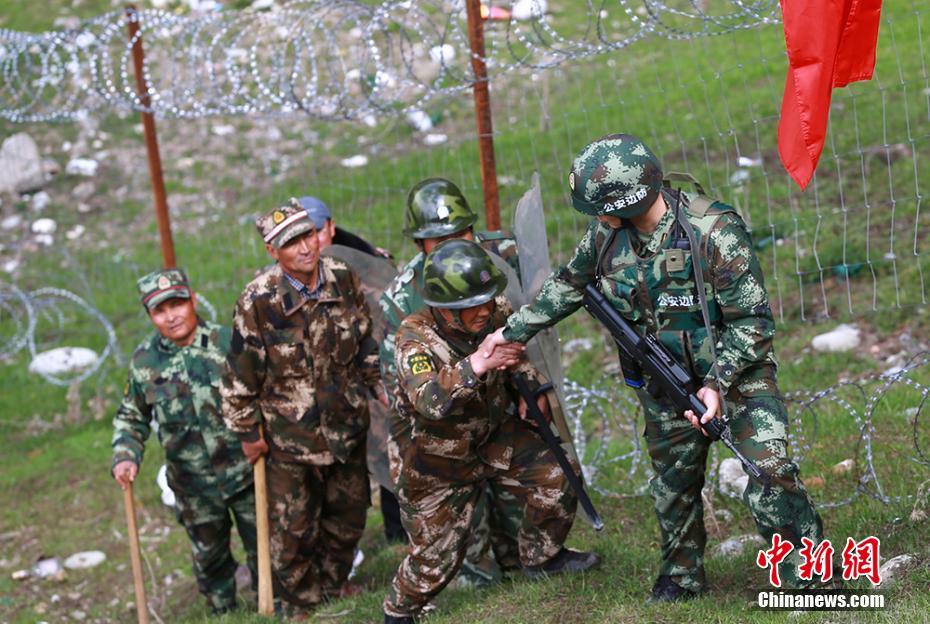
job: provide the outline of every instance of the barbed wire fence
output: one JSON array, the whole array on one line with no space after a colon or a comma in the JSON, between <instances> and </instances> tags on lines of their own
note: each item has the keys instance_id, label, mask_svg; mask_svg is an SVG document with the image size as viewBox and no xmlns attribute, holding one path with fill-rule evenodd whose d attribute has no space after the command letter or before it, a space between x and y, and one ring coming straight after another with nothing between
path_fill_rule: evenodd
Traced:
<instances>
[{"instance_id":1,"label":"barbed wire fence","mask_svg":"<svg viewBox=\"0 0 930 624\"><path fill-rule=\"evenodd\" d=\"M511 20L484 24L503 207L506 217L535 171L540 171L553 259L563 262L587 223L569 209L565 176L572 155L593 138L610 132L634 131L656 149L668 170L691 170L717 196L736 206L751 225L765 269L774 311L782 327L818 319L855 319L878 312L926 309L922 158L930 151L930 81L924 59L924 7L897 7L885 17L880 37L880 59L874 81L836 92L827 147L810 191L800 195L781 169L774 144L785 65L777 2L549 2L510 2ZM318 194L333 208L338 221L403 258L413 249L400 233L399 212L409 187L424 176L445 175L459 183L471 199L482 192L467 93L473 81L463 4L430 0L423 2L290 2L271 12L220 12L192 17L145 10L136 14L146 48L150 110L160 119L168 172L177 179L170 199L181 260L200 291L227 312L243 283L266 260L249 222L287 195ZM51 200L63 223L87 225L88 234L62 245L74 252L67 272L50 272L26 246L50 253L27 221L1 234L0 256L19 261L0 293L0 344L5 352L27 353L29 344L52 345L55 323L81 313L98 328L98 352L115 355L140 334L106 318L125 318L135 277L156 264L145 189L139 148L108 148L114 129L101 130L95 119L139 111L125 14L117 11L88 21L75 30L32 34L0 31L0 119L31 127L69 121L82 130L65 157L98 159L110 193L73 201L91 206L86 213L63 207L72 199ZM901 501L913 493L890 488L888 449L906 449L915 475L926 473L924 360L890 376L872 375L817 390L789 392L793 422L792 449L804 472L840 481L817 453L820 427L843 421L847 444L830 449L833 462L853 458L856 469L842 478L843 495L822 499L833 506L867 497L885 502ZM569 403L589 475L604 493L641 494L649 473L632 396L609 381L569 385ZM900 413L915 409L904 440L888 403ZM233 142L249 161L218 157ZM109 370L102 365L94 371L100 384ZM118 215L136 210L125 224Z\"/></svg>"}]
</instances>

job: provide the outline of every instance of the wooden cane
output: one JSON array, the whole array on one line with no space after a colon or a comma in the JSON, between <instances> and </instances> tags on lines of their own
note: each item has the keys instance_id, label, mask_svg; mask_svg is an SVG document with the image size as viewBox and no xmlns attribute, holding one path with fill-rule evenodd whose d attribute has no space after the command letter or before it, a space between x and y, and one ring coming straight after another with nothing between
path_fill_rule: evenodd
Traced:
<instances>
[{"instance_id":1,"label":"wooden cane","mask_svg":"<svg viewBox=\"0 0 930 624\"><path fill-rule=\"evenodd\" d=\"M270 545L265 457L261 456L254 465L254 480L256 511L257 546L258 588L258 614L269 616L274 615L273 592L271 573Z\"/></svg>"},{"instance_id":2,"label":"wooden cane","mask_svg":"<svg viewBox=\"0 0 930 624\"><path fill-rule=\"evenodd\" d=\"M148 624L149 622L147 602L144 585L139 537L137 528L132 483L130 483L123 491L124 504L128 531L128 539L130 547L131 561L134 583L136 606L139 624Z\"/></svg>"}]
</instances>

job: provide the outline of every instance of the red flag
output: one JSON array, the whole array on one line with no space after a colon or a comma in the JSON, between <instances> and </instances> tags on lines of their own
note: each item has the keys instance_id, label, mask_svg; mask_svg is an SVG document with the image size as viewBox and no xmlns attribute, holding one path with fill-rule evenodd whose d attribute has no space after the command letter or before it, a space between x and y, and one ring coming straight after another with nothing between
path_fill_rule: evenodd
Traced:
<instances>
[{"instance_id":1,"label":"red flag","mask_svg":"<svg viewBox=\"0 0 930 624\"><path fill-rule=\"evenodd\" d=\"M832 89L857 81L871 79L874 68L882 0L781 0L785 36L789 63L778 131L779 153L784 167L803 190L810 182L820 157L825 139Z\"/></svg>"}]
</instances>

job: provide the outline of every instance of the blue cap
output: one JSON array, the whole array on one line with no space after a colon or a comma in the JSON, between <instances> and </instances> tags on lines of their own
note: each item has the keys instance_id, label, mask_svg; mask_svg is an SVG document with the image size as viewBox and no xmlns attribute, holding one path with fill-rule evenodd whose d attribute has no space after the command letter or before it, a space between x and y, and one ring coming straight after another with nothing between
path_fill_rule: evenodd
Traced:
<instances>
[{"instance_id":1,"label":"blue cap","mask_svg":"<svg viewBox=\"0 0 930 624\"><path fill-rule=\"evenodd\" d=\"M311 196L298 197L299 204L306 212L309 217L314 223L317 229L323 228L327 220L331 219L331 213L327 206L319 199Z\"/></svg>"}]
</instances>

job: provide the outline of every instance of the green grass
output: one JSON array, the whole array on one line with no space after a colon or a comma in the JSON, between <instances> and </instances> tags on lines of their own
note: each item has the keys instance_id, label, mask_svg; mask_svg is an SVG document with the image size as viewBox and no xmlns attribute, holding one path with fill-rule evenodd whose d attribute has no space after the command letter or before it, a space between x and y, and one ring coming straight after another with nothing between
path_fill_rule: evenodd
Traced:
<instances>
[{"instance_id":1,"label":"green grass","mask_svg":"<svg viewBox=\"0 0 930 624\"><path fill-rule=\"evenodd\" d=\"M690 169L717 195L739 206L751 221L757 243L773 232L784 242L759 249L779 325L780 382L785 392L823 389L842 379L883 371L892 340L905 328L919 340L929 329L921 289L925 249L926 219L914 196L929 183L919 163L928 150L927 106L918 26L913 5L886 2L875 83L836 91L829 139L814 188L801 195L779 170L774 138L786 62L778 26L686 42L646 41L618 52L545 72L521 71L493 84L496 153L504 224L534 171L540 171L550 248L557 259L566 260L586 222L569 208L565 179L571 158L586 142L608 132L631 131L641 135L660 153L667 169ZM222 139L211 134L212 121L159 120L159 131L171 206L178 260L225 322L242 285L268 260L248 219L292 195L319 194L333 209L339 223L406 259L414 249L399 231L407 188L428 175L445 175L460 183L477 211L482 208L471 102L467 93L427 107L428 113L442 117L449 144L427 149L404 123L386 120L376 129L295 119L279 124L282 136L275 143L249 136L257 120L215 120L237 126L237 134ZM132 589L120 493L108 475L110 423L126 373L114 360L98 383L85 382L80 390L81 419L71 423L65 389L51 386L27 372L27 353L0 363L0 499L10 502L0 507L0 621L59 621L76 608L101 621L131 621ZM442 593L433 622L574 622L785 621L782 614L760 613L749 606L764 577L750 547L737 559L708 558L711 593L705 598L673 608L642 605L658 564L658 530L649 497L635 495L646 479L643 467L627 482L628 462L601 468L595 483L618 494L594 497L608 527L598 536L579 518L570 545L597 550L606 560L602 569L583 577L531 583L518 577L482 593L454 588ZM59 244L27 255L16 283L25 290L54 285L82 294L115 325L123 358L151 330L135 298L134 279L161 263L136 117L107 114L100 120L106 149L91 214L76 213L69 192L80 180L61 175L49 188L54 202L46 213L59 221ZM916 459L907 409L920 403L920 390L897 387L874 409L874 468L889 505L862 494L851 504L822 511L833 544L872 533L881 537L883 558L911 552L921 563L888 592L888 610L879 614L806 614L798 621L926 621L930 605L926 522L910 520L918 488L930 475ZM152 442L136 489L150 575L149 590L165 622L208 621L191 574L185 536L153 485L162 451ZM817 502L840 501L854 494L861 471L835 476L831 467L843 459L866 460L858 422L840 403L820 400L813 415L793 409L803 477L824 479L810 490ZM358 580L369 590L362 596L322 607L317 621L379 622L381 599L403 553L382 541L379 514L373 508L362 545L367 557ZM559 326L562 339L594 338L595 349L575 353L566 375L589 385L599 383L616 358L590 320L579 315ZM30 567L39 555L65 556L86 548L106 551L108 561L94 570L69 572L65 581L12 581L12 570ZM809 352L810 339L828 326L806 322L823 319L825 306L831 319L854 320L880 348L830 356ZM63 329L46 317L40 326L38 344L104 346L100 328L68 306ZM48 28L69 2L0 1L0 27L28 30ZM0 122L0 135L26 130L62 165L72 156L59 146L79 136L76 126L56 124L16 126ZM725 537L754 533L752 520L739 502L717 494L712 505L732 512L734 519L713 529L708 552ZM608 408L615 432L608 451L617 455L633 448L626 416ZM730 184L737 154L765 160L744 186ZM344 169L338 160L365 151L367 145L381 146L364 169ZM71 12L85 18L111 10L110 2L85 0ZM556 21L571 26L582 17L566 3L552 3ZM902 142L915 156L884 160L882 145ZM66 244L61 233L78 222L89 228L82 240ZM582 416L593 447L603 424L593 413ZM837 392L862 415L866 403L846 386ZM2 210L32 218L24 202L4 202ZM105 402L103 418L95 421L92 400L98 392ZM13 324L7 313L0 314L0 336L8 336ZM238 614L220 620L237 623L263 620ZM883 258L893 234L897 259ZM862 265L847 281L841 266ZM929 375L921 369L912 378L925 386Z\"/></svg>"}]
</instances>

